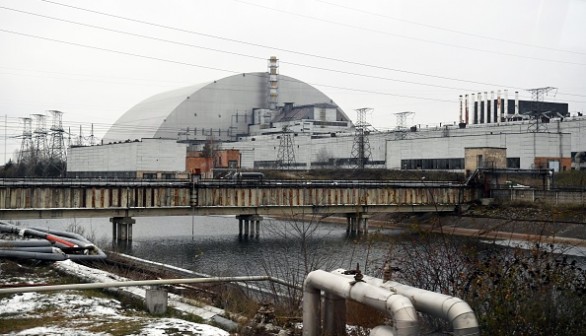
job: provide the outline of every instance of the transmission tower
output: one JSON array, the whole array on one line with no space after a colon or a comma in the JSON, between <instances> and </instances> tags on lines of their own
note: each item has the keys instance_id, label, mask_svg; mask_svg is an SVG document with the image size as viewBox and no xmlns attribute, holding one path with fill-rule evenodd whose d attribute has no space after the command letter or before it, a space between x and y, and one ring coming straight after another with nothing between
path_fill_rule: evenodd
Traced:
<instances>
[{"instance_id":1,"label":"transmission tower","mask_svg":"<svg viewBox=\"0 0 586 336\"><path fill-rule=\"evenodd\" d=\"M368 161L371 155L371 150L368 136L370 132L369 133L368 127L371 125L366 122L366 114L374 110L371 108L362 108L356 109L357 115L357 121L355 125L355 133L352 150L351 154L358 169L364 169L365 165Z\"/></svg>"},{"instance_id":2,"label":"transmission tower","mask_svg":"<svg viewBox=\"0 0 586 336\"><path fill-rule=\"evenodd\" d=\"M414 112L404 111L406 112L401 112L395 113L396 119L397 129L401 130L407 128L407 124L409 119L413 119L412 118L415 114L415 112Z\"/></svg>"},{"instance_id":3,"label":"transmission tower","mask_svg":"<svg viewBox=\"0 0 586 336\"><path fill-rule=\"evenodd\" d=\"M51 160L60 161L65 161L66 157L66 151L64 139L64 131L62 123L62 118L63 112L54 110L49 111L53 118L52 125L50 129L51 133L51 144L50 148L49 157Z\"/></svg>"},{"instance_id":4,"label":"transmission tower","mask_svg":"<svg viewBox=\"0 0 586 336\"><path fill-rule=\"evenodd\" d=\"M543 105L544 97L548 95L552 90L554 93L554 97L557 92L557 88L553 87L541 87L543 88L527 89L531 93L533 105L532 111L524 114L530 115L530 123L527 130L535 132L547 131L547 124L539 122L542 117L550 118L551 117L547 114L551 111L543 111Z\"/></svg>"},{"instance_id":5,"label":"transmission tower","mask_svg":"<svg viewBox=\"0 0 586 336\"><path fill-rule=\"evenodd\" d=\"M279 147L277 159L277 164L279 169L289 169L295 166L295 159L294 140L291 132L288 125L282 127Z\"/></svg>"},{"instance_id":6,"label":"transmission tower","mask_svg":"<svg viewBox=\"0 0 586 336\"><path fill-rule=\"evenodd\" d=\"M84 146L84 140L82 126L81 124L79 127L79 134L77 139L76 146Z\"/></svg>"},{"instance_id":7,"label":"transmission tower","mask_svg":"<svg viewBox=\"0 0 586 336\"><path fill-rule=\"evenodd\" d=\"M22 139L18 159L18 163L25 163L31 159L34 148L32 137L32 118L21 118L23 122L23 128L22 135L19 137Z\"/></svg>"},{"instance_id":8,"label":"transmission tower","mask_svg":"<svg viewBox=\"0 0 586 336\"><path fill-rule=\"evenodd\" d=\"M45 125L45 121L46 115L42 114L33 114L35 121L35 128L33 132L34 146L33 154L34 158L38 160L46 157L47 153L47 131Z\"/></svg>"},{"instance_id":9,"label":"transmission tower","mask_svg":"<svg viewBox=\"0 0 586 336\"><path fill-rule=\"evenodd\" d=\"M89 141L89 145L92 146L95 144L94 128L94 124L92 122L91 127L91 131Z\"/></svg>"}]
</instances>

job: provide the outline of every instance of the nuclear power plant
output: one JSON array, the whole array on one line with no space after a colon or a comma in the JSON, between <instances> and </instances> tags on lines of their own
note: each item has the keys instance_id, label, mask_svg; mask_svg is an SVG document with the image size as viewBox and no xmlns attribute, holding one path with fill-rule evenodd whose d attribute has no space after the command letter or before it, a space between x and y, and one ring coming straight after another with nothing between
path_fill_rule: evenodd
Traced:
<instances>
[{"instance_id":1,"label":"nuclear power plant","mask_svg":"<svg viewBox=\"0 0 586 336\"><path fill-rule=\"evenodd\" d=\"M507 168L528 169L547 168L556 171L586 168L586 138L579 135L586 129L586 119L580 115L573 116L568 113L568 104L543 101L544 93L553 88L532 89L533 101L519 100L518 91L510 95L508 89L472 93L460 95L459 111L454 109L454 123L434 126L416 125L399 125L395 130L380 132L363 121L367 108L356 109L356 123L352 122L347 113L331 98L303 81L280 74L278 58L270 57L267 72L244 73L197 85L158 94L139 103L121 116L105 135L100 145L71 147L67 157L68 176L112 176L168 178L217 170L259 170L263 169L368 168L465 171L464 159L466 148L489 148L505 149ZM491 162L483 161L481 165L490 166Z\"/></svg>"}]
</instances>

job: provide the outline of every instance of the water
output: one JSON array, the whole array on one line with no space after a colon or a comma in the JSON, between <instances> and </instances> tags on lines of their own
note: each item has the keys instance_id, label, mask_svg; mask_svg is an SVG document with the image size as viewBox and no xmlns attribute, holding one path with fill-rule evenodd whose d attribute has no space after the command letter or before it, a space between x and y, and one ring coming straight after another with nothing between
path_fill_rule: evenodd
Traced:
<instances>
[{"instance_id":1,"label":"water","mask_svg":"<svg viewBox=\"0 0 586 336\"><path fill-rule=\"evenodd\" d=\"M274 276L285 276L287 272L303 273L306 268L316 269L354 268L358 262L362 267L380 268L388 252L389 246L388 240L394 240L401 233L396 230L372 230L380 240L373 242L346 238L346 224L336 224L322 223L316 224L276 220L265 218L261 223L261 233L259 238L238 239L238 222L233 216L225 217L207 217L137 217L133 230L133 243L120 251L134 256L183 268L206 274L220 276L265 275L268 271ZM86 237L93 239L99 246L110 247L112 239L112 226L108 218L87 218L83 219L35 220L19 222L24 226L63 230L74 224L82 228ZM304 231L307 239L302 239Z\"/></svg>"}]
</instances>

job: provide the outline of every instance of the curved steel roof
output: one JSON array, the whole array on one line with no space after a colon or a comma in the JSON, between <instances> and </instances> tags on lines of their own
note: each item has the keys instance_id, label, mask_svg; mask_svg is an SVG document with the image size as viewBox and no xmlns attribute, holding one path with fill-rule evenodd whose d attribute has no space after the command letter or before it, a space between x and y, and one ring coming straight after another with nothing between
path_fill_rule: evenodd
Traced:
<instances>
[{"instance_id":1,"label":"curved steel roof","mask_svg":"<svg viewBox=\"0 0 586 336\"><path fill-rule=\"evenodd\" d=\"M252 108L266 108L268 104L268 74L258 72L235 75L212 82L182 88L158 94L141 102L122 115L104 136L105 143L130 139L153 138L165 138L180 139L180 134L187 132L205 134L205 132L227 132L231 129L245 129L252 121ZM282 105L286 102L292 102L298 105L326 103L335 104L332 100L320 91L308 84L290 77L279 75L279 89L278 104ZM343 119L350 120L340 108L339 110Z\"/></svg>"}]
</instances>

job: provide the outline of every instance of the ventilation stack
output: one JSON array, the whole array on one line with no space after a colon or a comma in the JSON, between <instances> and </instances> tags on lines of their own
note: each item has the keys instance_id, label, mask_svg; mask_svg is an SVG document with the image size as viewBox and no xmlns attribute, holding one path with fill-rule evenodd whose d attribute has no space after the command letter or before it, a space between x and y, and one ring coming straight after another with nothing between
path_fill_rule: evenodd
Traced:
<instances>
[{"instance_id":1,"label":"ventilation stack","mask_svg":"<svg viewBox=\"0 0 586 336\"><path fill-rule=\"evenodd\" d=\"M271 56L268 62L269 78L269 91L268 108L271 110L276 110L278 102L278 85L279 87L278 78L278 60L276 56Z\"/></svg>"}]
</instances>

